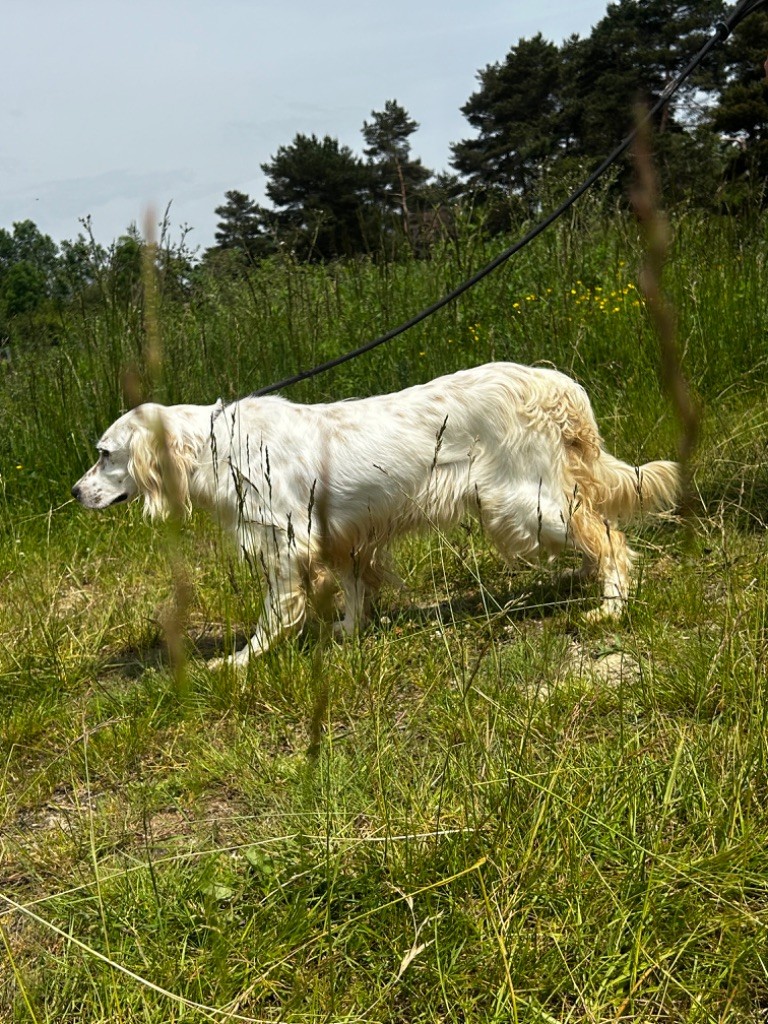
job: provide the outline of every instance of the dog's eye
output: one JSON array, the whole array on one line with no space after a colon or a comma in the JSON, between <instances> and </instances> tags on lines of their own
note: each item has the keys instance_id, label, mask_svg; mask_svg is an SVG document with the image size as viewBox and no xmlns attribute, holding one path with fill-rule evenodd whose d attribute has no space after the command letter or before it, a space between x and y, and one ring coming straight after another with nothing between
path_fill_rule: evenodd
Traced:
<instances>
[{"instance_id":1,"label":"dog's eye","mask_svg":"<svg viewBox=\"0 0 768 1024\"><path fill-rule=\"evenodd\" d=\"M106 461L110 458L110 453L107 449L99 448L97 450L100 457Z\"/></svg>"}]
</instances>

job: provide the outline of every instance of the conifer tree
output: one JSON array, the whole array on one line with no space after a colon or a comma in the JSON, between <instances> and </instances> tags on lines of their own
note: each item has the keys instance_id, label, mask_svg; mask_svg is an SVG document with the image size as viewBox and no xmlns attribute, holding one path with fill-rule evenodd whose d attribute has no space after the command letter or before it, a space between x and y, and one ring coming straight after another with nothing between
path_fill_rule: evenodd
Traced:
<instances>
[{"instance_id":1,"label":"conifer tree","mask_svg":"<svg viewBox=\"0 0 768 1024\"><path fill-rule=\"evenodd\" d=\"M712 118L713 128L724 136L729 145L726 173L726 197L731 204L750 197L768 206L766 182L768 178L768 79L764 64L768 50L768 10L761 10L754 13L737 27L727 45L727 62L726 80Z\"/></svg>"},{"instance_id":2,"label":"conifer tree","mask_svg":"<svg viewBox=\"0 0 768 1024\"><path fill-rule=\"evenodd\" d=\"M336 139L329 136L320 139L315 135L296 134L292 144L280 147L274 157L261 167L268 179L265 192L276 207L275 219L279 235L301 258L328 259L365 251L372 243L372 176L369 167Z\"/></svg>"},{"instance_id":3,"label":"conifer tree","mask_svg":"<svg viewBox=\"0 0 768 1024\"><path fill-rule=\"evenodd\" d=\"M220 218L215 235L218 250L232 250L241 254L247 262L252 263L258 258L268 254L273 247L268 231L268 213L246 194L235 189L225 192L226 203L216 208L215 213Z\"/></svg>"},{"instance_id":4,"label":"conifer tree","mask_svg":"<svg viewBox=\"0 0 768 1024\"><path fill-rule=\"evenodd\" d=\"M558 48L539 34L531 39L521 39L510 50L504 62L488 66L478 74L480 87L461 109L477 133L476 137L452 145L452 165L474 188L489 189L499 188L527 197L534 193L543 163L557 153L560 135L561 93L561 62Z\"/></svg>"},{"instance_id":5,"label":"conifer tree","mask_svg":"<svg viewBox=\"0 0 768 1024\"><path fill-rule=\"evenodd\" d=\"M418 129L419 125L396 100L387 100L383 111L371 111L372 120L363 122L362 134L366 143L364 151L373 172L374 196L384 215L396 213L401 216L403 225L408 233L410 211L418 197L420 189L432 177L432 172L423 166L420 160L411 158L410 138Z\"/></svg>"}]
</instances>

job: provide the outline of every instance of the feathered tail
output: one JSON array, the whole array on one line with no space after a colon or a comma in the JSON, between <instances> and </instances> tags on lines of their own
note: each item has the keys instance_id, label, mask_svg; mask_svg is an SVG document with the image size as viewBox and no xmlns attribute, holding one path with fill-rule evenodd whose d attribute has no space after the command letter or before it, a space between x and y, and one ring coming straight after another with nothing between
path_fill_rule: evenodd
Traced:
<instances>
[{"instance_id":1,"label":"feathered tail","mask_svg":"<svg viewBox=\"0 0 768 1024\"><path fill-rule=\"evenodd\" d=\"M645 512L673 510L682 496L680 464L670 461L654 461L635 467L621 461L604 450L591 467L597 486L595 508L608 521L625 521Z\"/></svg>"}]
</instances>

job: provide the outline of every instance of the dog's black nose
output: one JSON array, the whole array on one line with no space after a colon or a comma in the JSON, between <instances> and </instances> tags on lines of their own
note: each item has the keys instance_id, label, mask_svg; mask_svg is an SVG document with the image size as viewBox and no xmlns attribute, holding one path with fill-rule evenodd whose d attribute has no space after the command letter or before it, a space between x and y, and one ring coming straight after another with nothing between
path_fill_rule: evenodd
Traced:
<instances>
[{"instance_id":1,"label":"dog's black nose","mask_svg":"<svg viewBox=\"0 0 768 1024\"><path fill-rule=\"evenodd\" d=\"M80 501L80 488L76 483L71 490L72 497L79 501Z\"/></svg>"}]
</instances>

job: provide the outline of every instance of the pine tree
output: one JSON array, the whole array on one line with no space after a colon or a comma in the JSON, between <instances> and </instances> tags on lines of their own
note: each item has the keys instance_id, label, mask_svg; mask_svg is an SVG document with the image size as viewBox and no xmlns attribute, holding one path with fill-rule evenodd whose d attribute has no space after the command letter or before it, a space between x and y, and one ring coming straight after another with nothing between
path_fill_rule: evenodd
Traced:
<instances>
[{"instance_id":1,"label":"pine tree","mask_svg":"<svg viewBox=\"0 0 768 1024\"><path fill-rule=\"evenodd\" d=\"M564 76L564 126L569 152L595 159L606 155L632 128L635 107L638 101L653 105L710 34L714 23L723 11L723 0L698 0L694 3L677 0L619 0L609 6L606 14L586 39L573 38L563 46ZM663 106L657 117L656 126L660 134L693 128L701 119L702 104L712 103L719 64L712 50L709 59L678 91L674 99Z\"/></svg>"},{"instance_id":2,"label":"pine tree","mask_svg":"<svg viewBox=\"0 0 768 1024\"><path fill-rule=\"evenodd\" d=\"M267 178L266 193L276 207L275 220L280 238L302 258L327 259L368 251L374 240L372 213L373 180L371 170L348 148L329 136L320 139L314 135L297 134L291 145L280 147L271 161L261 166Z\"/></svg>"},{"instance_id":3,"label":"pine tree","mask_svg":"<svg viewBox=\"0 0 768 1024\"><path fill-rule=\"evenodd\" d=\"M528 199L534 196L543 163L556 155L560 134L559 121L562 104L561 93L561 64L558 48L539 34L531 39L521 39L510 50L504 62L488 66L477 75L481 86L460 109L478 134L475 138L454 144L452 166L475 188L513 192Z\"/></svg>"},{"instance_id":4,"label":"pine tree","mask_svg":"<svg viewBox=\"0 0 768 1024\"><path fill-rule=\"evenodd\" d=\"M231 250L241 255L246 262L251 263L272 251L273 246L268 229L268 213L246 194L236 190L230 190L225 193L226 203L216 208L215 213L220 218L215 235L218 250Z\"/></svg>"},{"instance_id":5,"label":"pine tree","mask_svg":"<svg viewBox=\"0 0 768 1024\"><path fill-rule=\"evenodd\" d=\"M372 122L363 122L362 132L366 145L364 153L373 172L373 185L375 198L385 216L397 213L401 218L406 233L410 234L410 211L422 187L432 177L432 172L423 166L420 160L411 158L410 138L420 127L396 101L388 100L385 104L384 111L371 111Z\"/></svg>"},{"instance_id":6,"label":"pine tree","mask_svg":"<svg viewBox=\"0 0 768 1024\"><path fill-rule=\"evenodd\" d=\"M528 213L538 207L541 179L559 171L567 175L569 165L594 166L631 130L638 100L653 104L709 36L724 7L722 0L616 0L587 38L571 37L560 48L538 36L514 45L503 64L491 65L479 74L480 88L461 110L478 133L476 138L453 145L453 165L473 189L520 196ZM656 148L667 187L678 196L694 188L703 196L708 191L704 179L717 177L717 163L712 137L701 129L714 102L724 69L717 49L661 110L656 120Z\"/></svg>"},{"instance_id":7,"label":"pine tree","mask_svg":"<svg viewBox=\"0 0 768 1024\"><path fill-rule=\"evenodd\" d=\"M764 65L768 51L768 11L757 11L738 26L727 45L727 78L712 118L712 127L724 136L731 147L726 170L726 198L730 204L749 197L768 205L766 182L768 178L768 79Z\"/></svg>"}]
</instances>

